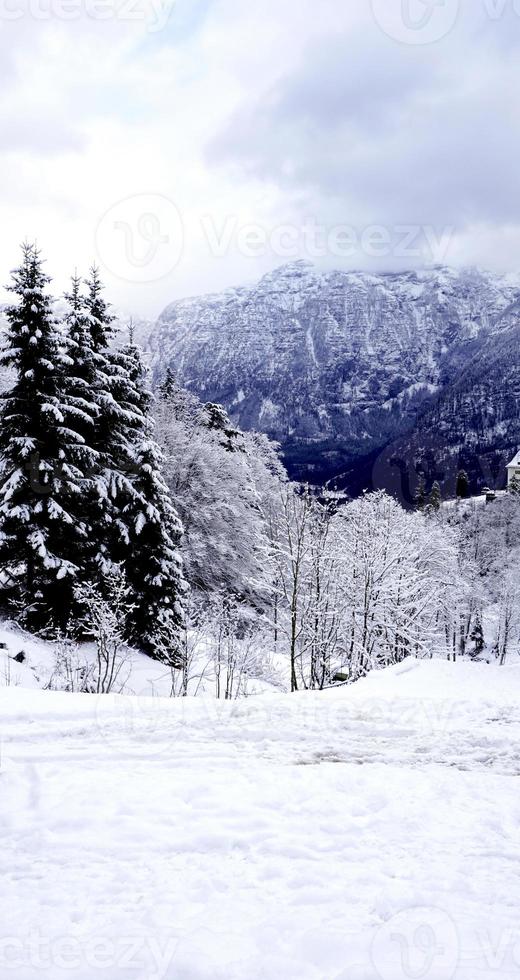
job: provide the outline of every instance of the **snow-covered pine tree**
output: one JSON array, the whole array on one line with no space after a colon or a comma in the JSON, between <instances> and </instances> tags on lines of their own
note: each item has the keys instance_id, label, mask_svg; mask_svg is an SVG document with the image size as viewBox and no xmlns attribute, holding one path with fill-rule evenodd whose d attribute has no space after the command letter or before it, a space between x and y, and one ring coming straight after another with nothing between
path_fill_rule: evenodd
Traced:
<instances>
[{"instance_id":1,"label":"snow-covered pine tree","mask_svg":"<svg viewBox=\"0 0 520 980\"><path fill-rule=\"evenodd\" d=\"M65 293L64 298L69 306L65 318L67 327L69 344L69 353L74 361L74 373L78 380L78 384L84 395L87 384L91 389L96 384L96 368L94 348L90 325L90 316L87 310L86 298L82 293L82 280L76 273L71 279L70 293Z\"/></svg>"},{"instance_id":2,"label":"snow-covered pine tree","mask_svg":"<svg viewBox=\"0 0 520 980\"><path fill-rule=\"evenodd\" d=\"M75 427L84 442L78 452L81 456L81 466L84 476L81 498L77 501L76 518L84 523L87 529L87 536L79 558L82 569L82 578L88 582L95 578L95 557L97 553L106 493L101 490L99 478L101 455L98 444L97 432L99 415L98 394L99 386L98 356L94 350L90 326L90 318L86 308L85 298L82 294L80 277L76 273L72 278L70 291L64 297L68 305L65 321L67 332L67 353L70 360L70 368L65 381L67 399L75 418Z\"/></svg>"},{"instance_id":3,"label":"snow-covered pine tree","mask_svg":"<svg viewBox=\"0 0 520 980\"><path fill-rule=\"evenodd\" d=\"M235 452L242 448L240 441L240 437L241 433L233 426L225 409L220 404L206 403L204 406L202 416L202 424L217 434L220 444L227 452Z\"/></svg>"},{"instance_id":4,"label":"snow-covered pine tree","mask_svg":"<svg viewBox=\"0 0 520 980\"><path fill-rule=\"evenodd\" d=\"M84 460L85 477L81 502L81 516L88 529L88 537L79 557L82 570L81 580L102 590L105 578L115 572L111 554L111 537L114 518L114 508L110 493L113 477L113 460L116 431L114 420L118 407L112 394L114 369L109 348L113 330L110 310L102 295L103 287L96 267L92 267L83 292L81 280L76 274L72 279L70 292L64 295L69 307L66 317L68 352L71 364L68 386L69 398L84 414L78 416L77 427L88 448L88 454Z\"/></svg>"},{"instance_id":5,"label":"snow-covered pine tree","mask_svg":"<svg viewBox=\"0 0 520 980\"><path fill-rule=\"evenodd\" d=\"M469 638L473 645L473 649L470 655L475 658L481 656L485 647L485 641L482 621L481 612L476 612L475 619Z\"/></svg>"},{"instance_id":6,"label":"snow-covered pine tree","mask_svg":"<svg viewBox=\"0 0 520 980\"><path fill-rule=\"evenodd\" d=\"M111 312L109 303L104 299L103 292L104 288L99 274L99 270L95 265L90 268L88 279L86 281L87 292L85 300L85 306L88 316L93 349L95 353L104 356L110 345L114 332L114 318Z\"/></svg>"},{"instance_id":7,"label":"snow-covered pine tree","mask_svg":"<svg viewBox=\"0 0 520 980\"><path fill-rule=\"evenodd\" d=\"M28 628L37 631L55 625L67 627L73 598L73 590L79 571L77 557L87 534L86 524L78 517L78 502L81 498L86 447L77 427L79 413L83 419L83 411L69 395L67 382L72 362L63 350L51 296L46 292L50 279L44 272L42 258L34 245L24 244L21 265L12 274L12 281L8 288L18 300L5 311L8 322L7 348L1 359L16 373L13 388L4 396L0 414L0 562L5 597L12 614Z\"/></svg>"},{"instance_id":8,"label":"snow-covered pine tree","mask_svg":"<svg viewBox=\"0 0 520 980\"><path fill-rule=\"evenodd\" d=\"M442 493L440 485L438 481L435 481L433 485L430 493L428 499L428 508L432 511L437 512L440 510L442 502Z\"/></svg>"},{"instance_id":9,"label":"snow-covered pine tree","mask_svg":"<svg viewBox=\"0 0 520 980\"><path fill-rule=\"evenodd\" d=\"M414 498L416 509L421 511L425 509L427 496L426 493L426 482L424 474L421 472L418 476L418 482L415 493Z\"/></svg>"},{"instance_id":10,"label":"snow-covered pine tree","mask_svg":"<svg viewBox=\"0 0 520 980\"><path fill-rule=\"evenodd\" d=\"M98 271L95 267L90 270L84 304L89 330L92 357L89 361L97 408L96 428L94 445L100 456L96 475L98 520L93 520L93 539L96 545L96 558L101 585L121 568L131 593L132 609L128 625L129 637L152 655L164 655L165 639L173 646L181 621L180 596L184 588L178 547L182 528L170 501L169 492L161 477L161 454L152 437L153 423L150 416L151 395L146 385L144 369L138 349L132 343L124 349L112 349L113 319L109 305L103 298L103 288Z\"/></svg>"},{"instance_id":11,"label":"snow-covered pine tree","mask_svg":"<svg viewBox=\"0 0 520 980\"><path fill-rule=\"evenodd\" d=\"M97 267L93 266L86 281L86 294L84 300L84 305L89 334L85 339L90 348L92 356L93 376L92 382L98 409L96 432L96 447L100 453L102 467L105 471L105 477L110 483L110 471L118 467L112 465L121 454L121 428L125 425L124 409L120 403L125 383L125 370L118 362L117 351L112 350L112 342L114 335L114 319L109 305L105 300L103 294L104 289Z\"/></svg>"},{"instance_id":12,"label":"snow-covered pine tree","mask_svg":"<svg viewBox=\"0 0 520 980\"><path fill-rule=\"evenodd\" d=\"M515 475L511 480L508 487L509 493L515 496L520 496L520 479Z\"/></svg>"},{"instance_id":13,"label":"snow-covered pine tree","mask_svg":"<svg viewBox=\"0 0 520 980\"><path fill-rule=\"evenodd\" d=\"M129 377L129 368L123 356L111 347L114 330L114 318L103 294L103 287L97 267L93 266L86 281L86 294L82 301L83 306L81 343L86 377L90 377L93 396L96 404L96 416L93 446L97 453L97 458L88 505L92 530L90 579L97 582L99 590L103 590L103 580L117 574L119 542L119 532L116 528L121 510L121 498L125 500L130 487L127 474L128 462L127 446L130 430L139 429L143 423L142 417L134 408Z\"/></svg>"},{"instance_id":14,"label":"snow-covered pine tree","mask_svg":"<svg viewBox=\"0 0 520 980\"><path fill-rule=\"evenodd\" d=\"M178 385L174 373L169 366L159 387L159 394L161 398L166 400L173 396L178 388Z\"/></svg>"},{"instance_id":15,"label":"snow-covered pine tree","mask_svg":"<svg viewBox=\"0 0 520 980\"><path fill-rule=\"evenodd\" d=\"M129 625L130 638L152 656L161 659L168 658L171 663L179 662L181 645L182 599L185 590L179 546L182 533L182 527L171 500L170 493L162 475L162 454L153 437L154 424L150 413L152 398L146 379L146 374L139 349L132 344L117 354L118 369L127 373L126 402L125 406L129 421L124 446L126 458L126 476L118 481L116 498L117 514L115 526L118 536L116 551L131 590L132 608Z\"/></svg>"}]
</instances>

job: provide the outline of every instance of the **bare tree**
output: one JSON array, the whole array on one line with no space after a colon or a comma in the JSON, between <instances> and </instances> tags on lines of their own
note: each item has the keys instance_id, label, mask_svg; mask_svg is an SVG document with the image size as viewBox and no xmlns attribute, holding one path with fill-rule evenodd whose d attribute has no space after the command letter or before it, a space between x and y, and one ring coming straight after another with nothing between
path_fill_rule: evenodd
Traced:
<instances>
[{"instance_id":1,"label":"bare tree","mask_svg":"<svg viewBox=\"0 0 520 980\"><path fill-rule=\"evenodd\" d=\"M79 645L74 639L58 631L54 647L54 664L53 671L46 685L47 690L60 690L72 693L91 693L95 692L97 685L95 664L89 662L85 654L81 654Z\"/></svg>"},{"instance_id":2,"label":"bare tree","mask_svg":"<svg viewBox=\"0 0 520 980\"><path fill-rule=\"evenodd\" d=\"M520 584L518 580L518 573L516 569L508 568L503 577L499 607L499 613L496 646L496 654L501 666L505 665L513 643L518 650L520 627Z\"/></svg>"},{"instance_id":3,"label":"bare tree","mask_svg":"<svg viewBox=\"0 0 520 980\"><path fill-rule=\"evenodd\" d=\"M238 599L222 594L213 599L208 616L207 633L215 683L215 694L218 699L232 700L248 694L248 682L252 679L260 679L265 671L259 651L258 621L249 615Z\"/></svg>"},{"instance_id":4,"label":"bare tree","mask_svg":"<svg viewBox=\"0 0 520 980\"><path fill-rule=\"evenodd\" d=\"M85 607L85 613L80 624L85 634L92 637L96 646L96 666L93 679L94 692L98 694L107 694L116 689L121 690L130 673L127 668L129 653L125 640L125 627L132 608L129 598L129 590L122 574L115 574L106 579L104 594L95 586L88 584L78 588L76 595L81 605ZM123 681L125 670L127 674Z\"/></svg>"},{"instance_id":5,"label":"bare tree","mask_svg":"<svg viewBox=\"0 0 520 980\"><path fill-rule=\"evenodd\" d=\"M280 506L273 519L271 530L270 556L273 569L274 590L276 595L276 632L284 635L287 641L290 666L290 692L297 691L302 680L302 649L300 645L303 634L303 621L306 604L307 573L311 552L312 499L309 492L297 493L291 484L281 487Z\"/></svg>"}]
</instances>

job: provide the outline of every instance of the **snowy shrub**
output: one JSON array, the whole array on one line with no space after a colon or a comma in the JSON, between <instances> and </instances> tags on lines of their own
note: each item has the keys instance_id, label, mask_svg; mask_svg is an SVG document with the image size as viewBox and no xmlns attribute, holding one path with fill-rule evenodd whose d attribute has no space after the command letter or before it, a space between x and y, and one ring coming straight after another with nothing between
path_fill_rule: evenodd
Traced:
<instances>
[{"instance_id":1,"label":"snowy shrub","mask_svg":"<svg viewBox=\"0 0 520 980\"><path fill-rule=\"evenodd\" d=\"M114 575L106 581L103 593L91 585L82 586L77 591L77 600L86 609L81 623L85 634L93 638L96 649L96 661L92 677L92 693L107 694L113 691L121 693L129 676L128 660L129 652L125 641L127 620L132 608L129 596L130 592L123 576Z\"/></svg>"},{"instance_id":2,"label":"snowy shrub","mask_svg":"<svg viewBox=\"0 0 520 980\"><path fill-rule=\"evenodd\" d=\"M54 662L53 671L46 686L47 690L57 690L72 693L93 693L97 690L96 668L95 664L89 662L86 656L80 652L80 648L76 642L64 636L58 636L55 645Z\"/></svg>"}]
</instances>

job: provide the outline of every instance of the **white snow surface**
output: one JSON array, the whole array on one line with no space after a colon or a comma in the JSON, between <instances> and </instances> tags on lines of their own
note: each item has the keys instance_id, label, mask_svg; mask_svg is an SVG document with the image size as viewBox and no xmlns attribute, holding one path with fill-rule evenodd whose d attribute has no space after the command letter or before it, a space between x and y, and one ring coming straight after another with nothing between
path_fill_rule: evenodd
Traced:
<instances>
[{"instance_id":1,"label":"white snow surface","mask_svg":"<svg viewBox=\"0 0 520 980\"><path fill-rule=\"evenodd\" d=\"M18 980L334 980L512 980L520 974L520 666L408 661L349 687L323 693L267 694L231 703L204 698L177 700L69 694L14 687L0 689L2 757L0 771L1 903L0 978Z\"/></svg>"}]
</instances>

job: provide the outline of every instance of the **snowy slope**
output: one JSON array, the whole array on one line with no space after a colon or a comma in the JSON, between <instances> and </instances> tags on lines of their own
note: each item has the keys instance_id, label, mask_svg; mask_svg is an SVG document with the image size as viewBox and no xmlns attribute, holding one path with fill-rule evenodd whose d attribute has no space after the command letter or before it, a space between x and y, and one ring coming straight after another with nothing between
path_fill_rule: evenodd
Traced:
<instances>
[{"instance_id":1,"label":"snowy slope","mask_svg":"<svg viewBox=\"0 0 520 980\"><path fill-rule=\"evenodd\" d=\"M80 674L90 670L97 676L97 658L95 643L83 643L66 651L69 663L67 671L57 661L60 646L35 637L14 626L0 623L0 688L27 688L56 691L83 690ZM131 647L122 647L117 657L117 679L111 693L143 697L170 697L172 690L172 670L166 664L154 660L139 650ZM190 660L188 691L190 695L206 694L216 696L216 675L212 646L207 636L193 633L189 638ZM263 671L253 669L248 677L242 679L242 691L250 695L267 691L290 689L289 661L281 655L267 657L262 650ZM177 687L181 686L179 672L175 672ZM23 663L16 660L23 653Z\"/></svg>"},{"instance_id":2,"label":"snowy slope","mask_svg":"<svg viewBox=\"0 0 520 980\"><path fill-rule=\"evenodd\" d=\"M230 704L204 699L177 701L70 695L13 688L1 690L2 746L0 797L2 941L0 945L0 977L21 980L155 980L400 980L416 976L426 980L514 980L520 970L518 917L520 821L520 668L410 661L347 688L322 694L268 695Z\"/></svg>"},{"instance_id":3,"label":"snowy slope","mask_svg":"<svg viewBox=\"0 0 520 980\"><path fill-rule=\"evenodd\" d=\"M0 649L0 688L21 688L46 689L50 687L56 690L66 689L66 679L56 671L56 645L37 638L17 628L0 624L0 643L5 645L5 649ZM128 648L124 651L122 668L119 677L118 692L130 695L156 696L160 695L168 697L171 689L171 673L166 665L152 660L138 650ZM95 663L96 657L94 644L81 644L71 656L71 669ZM25 660L21 663L13 659L22 653Z\"/></svg>"}]
</instances>

